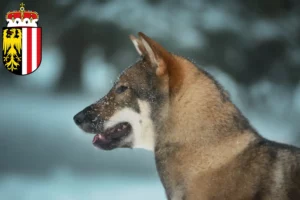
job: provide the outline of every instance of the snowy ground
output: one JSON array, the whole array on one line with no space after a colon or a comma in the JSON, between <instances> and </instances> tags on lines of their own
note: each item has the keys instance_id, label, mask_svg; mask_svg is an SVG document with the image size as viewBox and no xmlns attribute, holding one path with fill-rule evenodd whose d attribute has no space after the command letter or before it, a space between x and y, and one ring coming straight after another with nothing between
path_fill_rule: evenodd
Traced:
<instances>
[{"instance_id":1,"label":"snowy ground","mask_svg":"<svg viewBox=\"0 0 300 200\"><path fill-rule=\"evenodd\" d=\"M140 178L124 177L121 175L116 176L107 174L107 175L101 177L95 176L81 176L67 173L69 172L61 170L60 171L49 176L41 178L21 176L7 176L1 179L0 184L0 189L1 199L6 200L32 200L36 199L51 200L90 200L113 199L142 199L146 200L159 199L164 199L164 192L159 181L154 178L150 179Z\"/></svg>"}]
</instances>

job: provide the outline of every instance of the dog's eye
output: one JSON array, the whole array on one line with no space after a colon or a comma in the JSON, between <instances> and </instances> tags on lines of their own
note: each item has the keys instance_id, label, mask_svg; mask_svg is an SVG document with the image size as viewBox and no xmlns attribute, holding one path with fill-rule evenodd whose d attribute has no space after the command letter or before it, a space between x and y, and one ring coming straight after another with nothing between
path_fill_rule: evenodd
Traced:
<instances>
[{"instance_id":1,"label":"dog's eye","mask_svg":"<svg viewBox=\"0 0 300 200\"><path fill-rule=\"evenodd\" d=\"M122 86L124 85L120 86L116 89L116 93L120 94L121 93L122 93L128 89L128 87L126 86Z\"/></svg>"}]
</instances>

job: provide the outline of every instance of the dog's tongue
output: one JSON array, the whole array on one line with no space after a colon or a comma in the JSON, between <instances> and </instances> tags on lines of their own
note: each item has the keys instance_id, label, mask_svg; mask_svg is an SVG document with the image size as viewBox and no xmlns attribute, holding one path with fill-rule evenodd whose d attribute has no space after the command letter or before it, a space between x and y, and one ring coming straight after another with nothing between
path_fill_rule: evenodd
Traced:
<instances>
[{"instance_id":1,"label":"dog's tongue","mask_svg":"<svg viewBox=\"0 0 300 200\"><path fill-rule=\"evenodd\" d=\"M106 138L100 134L96 134L93 139L93 144L98 143L96 142L102 141L102 142L106 141Z\"/></svg>"}]
</instances>

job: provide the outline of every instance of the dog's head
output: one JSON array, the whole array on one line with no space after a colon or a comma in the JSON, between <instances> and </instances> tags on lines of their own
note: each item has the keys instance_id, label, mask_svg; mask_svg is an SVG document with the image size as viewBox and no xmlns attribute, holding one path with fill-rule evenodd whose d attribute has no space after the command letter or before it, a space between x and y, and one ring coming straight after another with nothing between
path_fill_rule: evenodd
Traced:
<instances>
[{"instance_id":1,"label":"dog's head","mask_svg":"<svg viewBox=\"0 0 300 200\"><path fill-rule=\"evenodd\" d=\"M95 134L93 144L101 149L110 150L119 147L142 148L154 150L156 131L163 122L168 103L170 89L169 85L172 81L169 75L170 73L166 67L171 64L174 56L168 52L157 43L142 33L139 33L139 39L133 36L129 36L141 58L135 64L123 71L107 95L95 103L89 106L74 116L74 121L80 128L86 132ZM179 78L177 84L173 84L176 90L176 85L180 84Z\"/></svg>"}]
</instances>

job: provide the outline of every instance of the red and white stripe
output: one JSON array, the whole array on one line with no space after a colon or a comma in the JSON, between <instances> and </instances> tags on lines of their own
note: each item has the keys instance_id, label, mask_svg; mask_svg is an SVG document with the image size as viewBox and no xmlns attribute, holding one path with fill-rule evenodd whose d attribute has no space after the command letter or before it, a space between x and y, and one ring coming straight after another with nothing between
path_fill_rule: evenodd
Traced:
<instances>
[{"instance_id":1,"label":"red and white stripe","mask_svg":"<svg viewBox=\"0 0 300 200\"><path fill-rule=\"evenodd\" d=\"M41 28L22 28L22 75L29 74L36 70L39 66L41 62Z\"/></svg>"}]
</instances>

